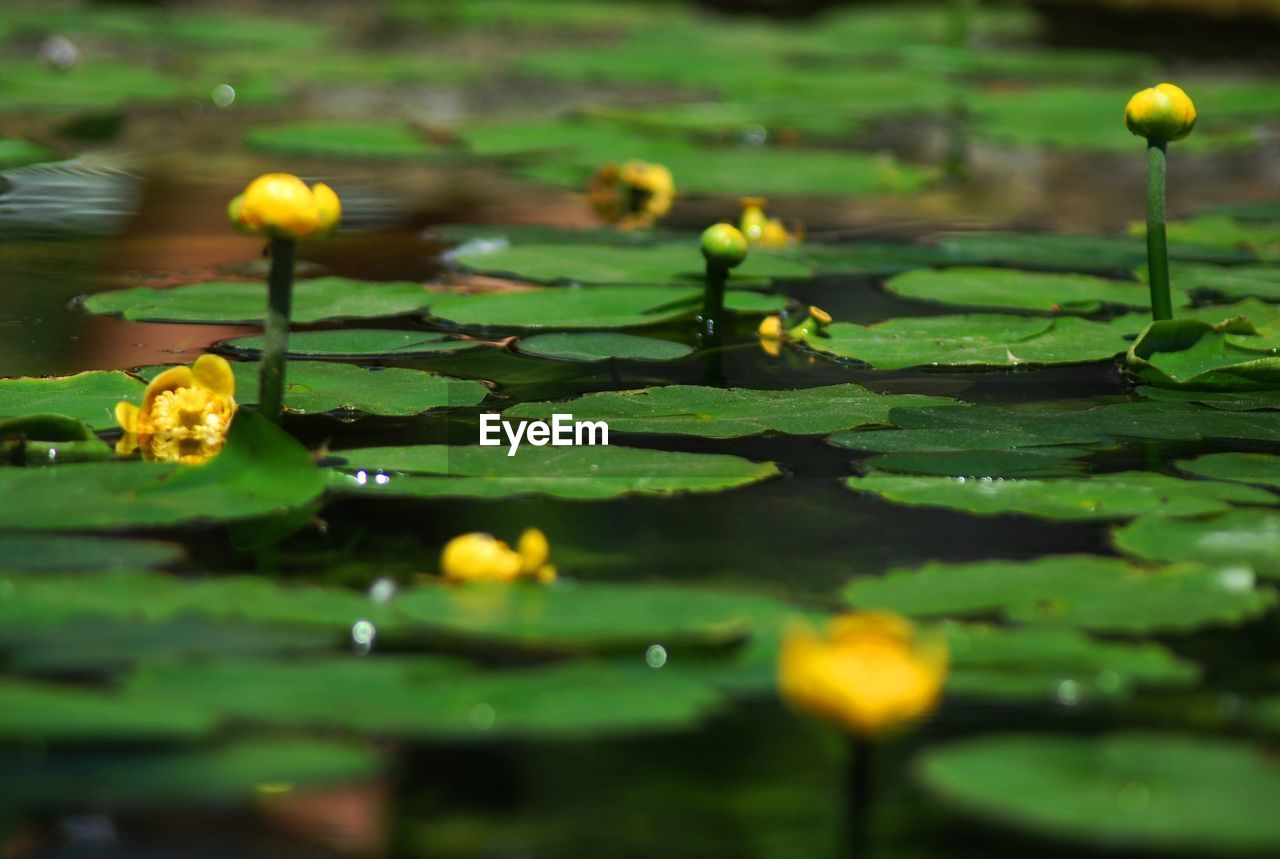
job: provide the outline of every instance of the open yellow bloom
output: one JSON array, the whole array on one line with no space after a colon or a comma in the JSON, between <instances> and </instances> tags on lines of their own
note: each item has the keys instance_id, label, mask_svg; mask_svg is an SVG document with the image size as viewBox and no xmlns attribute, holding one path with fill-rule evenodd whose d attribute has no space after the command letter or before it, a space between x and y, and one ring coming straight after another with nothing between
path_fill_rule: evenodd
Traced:
<instances>
[{"instance_id":1,"label":"open yellow bloom","mask_svg":"<svg viewBox=\"0 0 1280 859\"><path fill-rule=\"evenodd\" d=\"M877 613L851 613L834 619L824 635L803 624L789 629L783 642L779 666L779 684L782 697L793 707L825 719L860 737L871 737L893 727L920 718L932 711L939 698L947 671L948 655L944 641L920 638L909 622L898 615Z\"/></svg>"},{"instance_id":2,"label":"open yellow bloom","mask_svg":"<svg viewBox=\"0 0 1280 859\"><path fill-rule=\"evenodd\" d=\"M203 355L190 366L173 367L156 376L145 389L141 406L122 401L116 405L115 416L124 433L116 450L124 455L140 448L145 458L159 461L198 464L208 461L221 449L237 407L234 397L235 379L228 361L217 355Z\"/></svg>"},{"instance_id":3,"label":"open yellow bloom","mask_svg":"<svg viewBox=\"0 0 1280 859\"><path fill-rule=\"evenodd\" d=\"M1161 84L1138 92L1129 101L1125 110L1125 124L1133 134L1152 140L1167 142L1180 140L1188 136L1194 128L1197 116L1194 104L1188 95L1178 86L1168 83Z\"/></svg>"},{"instance_id":4,"label":"open yellow bloom","mask_svg":"<svg viewBox=\"0 0 1280 859\"><path fill-rule=\"evenodd\" d=\"M763 210L767 199L759 197L740 198L742 209L740 229L752 247L775 248L784 248L793 242L802 240L803 234L799 228L793 233L787 230L781 219L768 217Z\"/></svg>"},{"instance_id":5,"label":"open yellow bloom","mask_svg":"<svg viewBox=\"0 0 1280 859\"><path fill-rule=\"evenodd\" d=\"M283 173L271 173L262 175L249 184L244 193L233 199L228 209L229 218L239 230L254 233L264 233L277 238L297 239L326 235L335 229L341 217L341 203L335 192L322 182L309 187L295 175Z\"/></svg>"},{"instance_id":6,"label":"open yellow bloom","mask_svg":"<svg viewBox=\"0 0 1280 859\"><path fill-rule=\"evenodd\" d=\"M663 165L633 159L622 164L609 163L599 168L590 181L587 193L588 200L602 219L625 230L650 227L670 211L677 193L671 171Z\"/></svg>"},{"instance_id":7,"label":"open yellow bloom","mask_svg":"<svg viewBox=\"0 0 1280 859\"><path fill-rule=\"evenodd\" d=\"M556 570L549 562L550 548L546 537L540 529L530 528L523 532L514 550L506 543L486 533L475 532L461 535L450 540L442 551L440 563L442 576L449 581L509 582L524 576L545 583L555 580Z\"/></svg>"}]
</instances>

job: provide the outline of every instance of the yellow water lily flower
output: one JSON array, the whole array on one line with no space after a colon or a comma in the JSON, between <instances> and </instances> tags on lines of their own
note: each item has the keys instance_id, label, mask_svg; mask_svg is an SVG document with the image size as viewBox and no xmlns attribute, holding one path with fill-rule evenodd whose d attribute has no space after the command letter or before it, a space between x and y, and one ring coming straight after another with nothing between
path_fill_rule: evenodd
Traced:
<instances>
[{"instance_id":1,"label":"yellow water lily flower","mask_svg":"<svg viewBox=\"0 0 1280 859\"><path fill-rule=\"evenodd\" d=\"M296 239L328 235L337 227L341 217L341 201L332 189L321 182L309 187L297 176L284 173L269 173L258 177L249 184L243 193L232 200L228 208L230 221L241 231L266 234L275 238Z\"/></svg>"},{"instance_id":2,"label":"yellow water lily flower","mask_svg":"<svg viewBox=\"0 0 1280 859\"><path fill-rule=\"evenodd\" d=\"M190 366L173 367L159 374L147 386L140 406L123 400L116 405L115 416L124 433L117 446L118 453L127 454L139 449L145 458L159 461L198 464L208 461L222 448L237 407L235 399L235 378L229 363L218 355L202 355Z\"/></svg>"},{"instance_id":3,"label":"yellow water lily flower","mask_svg":"<svg viewBox=\"0 0 1280 859\"><path fill-rule=\"evenodd\" d=\"M816 335L821 335L826 325L831 324L832 318L829 313L815 306L808 306L805 318L799 323L789 329L786 333L787 338L794 341L802 341Z\"/></svg>"},{"instance_id":4,"label":"yellow water lily flower","mask_svg":"<svg viewBox=\"0 0 1280 859\"><path fill-rule=\"evenodd\" d=\"M739 227L751 246L776 249L786 247L793 242L802 240L803 232L799 227L794 233L787 230L781 219L767 216L764 210L767 199L760 197L746 197L739 200L742 210Z\"/></svg>"},{"instance_id":5,"label":"yellow water lily flower","mask_svg":"<svg viewBox=\"0 0 1280 859\"><path fill-rule=\"evenodd\" d=\"M1125 124L1133 134L1152 140L1167 142L1180 140L1188 136L1195 126L1197 115L1194 104L1185 91L1173 84L1162 83L1156 86L1138 92L1129 101L1125 110Z\"/></svg>"},{"instance_id":6,"label":"yellow water lily flower","mask_svg":"<svg viewBox=\"0 0 1280 859\"><path fill-rule=\"evenodd\" d=\"M555 580L557 574L555 567L548 563L550 554L549 541L540 529L530 528L523 532L514 550L506 543L487 533L475 532L464 534L450 540L443 549L440 561L441 575L449 581L508 582L524 577L545 583Z\"/></svg>"},{"instance_id":7,"label":"yellow water lily flower","mask_svg":"<svg viewBox=\"0 0 1280 859\"><path fill-rule=\"evenodd\" d=\"M590 181L587 193L588 200L602 219L625 230L650 227L670 211L677 193L671 171L663 165L632 159L622 164L608 163L599 168Z\"/></svg>"},{"instance_id":8,"label":"yellow water lily flower","mask_svg":"<svg viewBox=\"0 0 1280 859\"><path fill-rule=\"evenodd\" d=\"M781 354L784 335L781 317L777 315L770 315L763 319L757 329L757 333L761 339L760 344L763 351L771 357L777 357Z\"/></svg>"},{"instance_id":9,"label":"yellow water lily flower","mask_svg":"<svg viewBox=\"0 0 1280 859\"><path fill-rule=\"evenodd\" d=\"M782 698L792 707L835 723L856 736L869 738L929 714L937 704L947 672L949 654L942 639L921 636L907 619L888 613L850 613L834 619L825 632L819 632L804 623L788 629L783 642L779 665L779 685Z\"/></svg>"}]
</instances>

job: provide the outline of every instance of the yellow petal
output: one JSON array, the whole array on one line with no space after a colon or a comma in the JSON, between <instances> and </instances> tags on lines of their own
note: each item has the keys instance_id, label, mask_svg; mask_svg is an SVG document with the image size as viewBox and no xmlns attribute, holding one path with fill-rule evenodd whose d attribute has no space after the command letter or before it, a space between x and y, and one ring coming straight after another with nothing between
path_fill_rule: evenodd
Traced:
<instances>
[{"instance_id":1,"label":"yellow petal","mask_svg":"<svg viewBox=\"0 0 1280 859\"><path fill-rule=\"evenodd\" d=\"M235 377L229 363L221 356L210 354L206 354L199 357L193 364L191 369L195 383L217 396L229 399L233 398L235 393Z\"/></svg>"},{"instance_id":2,"label":"yellow petal","mask_svg":"<svg viewBox=\"0 0 1280 859\"><path fill-rule=\"evenodd\" d=\"M137 429L139 410L138 406L128 402L122 401L117 403L115 410L115 417L117 422L121 429L127 434L136 433Z\"/></svg>"},{"instance_id":3,"label":"yellow petal","mask_svg":"<svg viewBox=\"0 0 1280 859\"><path fill-rule=\"evenodd\" d=\"M446 579L454 581L511 581L519 575L523 566L521 556L504 543L485 533L469 533L454 538L445 546L441 556L441 573Z\"/></svg>"},{"instance_id":4,"label":"yellow petal","mask_svg":"<svg viewBox=\"0 0 1280 859\"><path fill-rule=\"evenodd\" d=\"M317 235L326 235L332 232L339 224L342 212L341 201L337 194L327 185L323 183L316 183L312 188L312 192L319 214L319 219L316 231Z\"/></svg>"},{"instance_id":5,"label":"yellow petal","mask_svg":"<svg viewBox=\"0 0 1280 859\"><path fill-rule=\"evenodd\" d=\"M180 388L193 386L193 375L190 367L184 365L174 367L164 371L157 376L148 384L144 394L140 410L144 414L149 414L152 404L157 396L162 393Z\"/></svg>"},{"instance_id":6,"label":"yellow petal","mask_svg":"<svg viewBox=\"0 0 1280 859\"><path fill-rule=\"evenodd\" d=\"M550 546L545 534L537 528L528 528L522 534L517 545L517 550L522 560L522 572L527 575L533 575L547 564L550 554Z\"/></svg>"}]
</instances>

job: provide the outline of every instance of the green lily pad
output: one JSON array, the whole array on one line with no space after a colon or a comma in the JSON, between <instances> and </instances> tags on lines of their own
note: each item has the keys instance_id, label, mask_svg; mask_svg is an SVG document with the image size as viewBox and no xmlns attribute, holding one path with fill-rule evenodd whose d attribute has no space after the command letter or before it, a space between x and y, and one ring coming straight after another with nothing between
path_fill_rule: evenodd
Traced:
<instances>
[{"instance_id":1,"label":"green lily pad","mask_svg":"<svg viewBox=\"0 0 1280 859\"><path fill-rule=\"evenodd\" d=\"M654 642L673 650L682 646L725 645L743 640L761 618L782 618L793 611L788 605L763 597L675 586L573 581L559 581L547 584L437 586L417 588L395 601L397 609L409 618L428 627L435 636L491 646L500 645L517 649L632 652L638 657Z\"/></svg>"},{"instance_id":2,"label":"green lily pad","mask_svg":"<svg viewBox=\"0 0 1280 859\"><path fill-rule=\"evenodd\" d=\"M1108 305L1141 308L1150 306L1149 289L1143 284L1127 281L1118 281L1077 274L1037 273L995 268L962 267L943 270L922 269L895 276L884 285L887 290L902 297L934 303L984 309L1007 309L1090 315ZM1185 295L1177 295L1174 303L1186 304Z\"/></svg>"},{"instance_id":3,"label":"green lily pad","mask_svg":"<svg viewBox=\"0 0 1280 859\"><path fill-rule=\"evenodd\" d=\"M462 248L450 257L467 269L513 276L527 281L590 284L658 284L667 282L703 285L705 263L694 239L633 247L544 244L531 243L496 247L481 245ZM764 252L752 251L742 265L731 272L730 283L735 285L765 283L778 278L807 278L812 271L800 262Z\"/></svg>"},{"instance_id":4,"label":"green lily pad","mask_svg":"<svg viewBox=\"0 0 1280 859\"><path fill-rule=\"evenodd\" d=\"M21 466L45 466L58 463L103 461L115 458L114 449L102 441L88 424L74 418L53 414L32 414L0 420L0 465Z\"/></svg>"},{"instance_id":5,"label":"green lily pad","mask_svg":"<svg viewBox=\"0 0 1280 859\"><path fill-rule=\"evenodd\" d=\"M1022 478L1069 477L1083 473L1083 466L1056 452L1043 452L1015 450L962 450L956 451L900 452L883 454L864 460L863 466L876 471L906 474L964 477L976 479L981 477Z\"/></svg>"},{"instance_id":6,"label":"green lily pad","mask_svg":"<svg viewBox=\"0 0 1280 859\"><path fill-rule=\"evenodd\" d=\"M1221 215L1204 215L1190 220L1170 222L1167 226L1169 241L1193 243L1239 251L1265 261L1280 261L1280 225L1272 223L1243 222Z\"/></svg>"},{"instance_id":7,"label":"green lily pad","mask_svg":"<svg viewBox=\"0 0 1280 859\"><path fill-rule=\"evenodd\" d=\"M39 535L27 535L16 533L1 533L0 538L0 555L3 559L3 569L7 572L25 571L32 572L103 572L116 570L157 568L175 565L187 557L184 549L180 544L151 540L114 538L79 535L64 535L55 540Z\"/></svg>"},{"instance_id":8,"label":"green lily pad","mask_svg":"<svg viewBox=\"0 0 1280 859\"><path fill-rule=\"evenodd\" d=\"M81 420L98 431L117 427L114 415L115 405L121 401L139 402L146 386L134 376L120 371L88 371L70 376L57 377L0 379L0 418L36 414L59 414Z\"/></svg>"},{"instance_id":9,"label":"green lily pad","mask_svg":"<svg viewBox=\"0 0 1280 859\"><path fill-rule=\"evenodd\" d=\"M130 750L114 755L102 754L58 757L22 752L0 763L13 780L0 787L0 798L9 808L92 808L116 810L245 805L277 793L346 785L375 777L383 768L382 756L369 745L337 741L273 737L238 741L215 746L163 752Z\"/></svg>"},{"instance_id":10,"label":"green lily pad","mask_svg":"<svg viewBox=\"0 0 1280 859\"><path fill-rule=\"evenodd\" d=\"M536 357L589 363L608 360L668 361L686 357L693 352L693 346L673 341L612 332L554 332L520 339L516 345L519 352Z\"/></svg>"},{"instance_id":11,"label":"green lily pad","mask_svg":"<svg viewBox=\"0 0 1280 859\"><path fill-rule=\"evenodd\" d=\"M502 498L530 494L585 500L612 498L632 493L659 495L686 492L712 492L743 486L776 476L779 472L773 463L759 463L731 455L658 451L615 446L533 447L523 443L514 456L509 456L505 437L500 447L430 445L355 449L333 454L343 460L342 473L332 474L331 485L335 490L376 496L425 498L448 497Z\"/></svg>"},{"instance_id":12,"label":"green lily pad","mask_svg":"<svg viewBox=\"0 0 1280 859\"><path fill-rule=\"evenodd\" d=\"M894 410L889 419L899 429L865 429L834 434L827 440L837 447L885 453L997 452L1014 450L1053 456L1077 456L1125 442L1161 440L1176 441L1197 441L1206 439L1280 441L1280 430L1268 416L1211 411L1180 403L1135 402L1080 409L1015 408L994 406L950 407Z\"/></svg>"},{"instance_id":13,"label":"green lily pad","mask_svg":"<svg viewBox=\"0 0 1280 859\"><path fill-rule=\"evenodd\" d=\"M947 616L951 617L1000 616L1019 622L1077 627L1094 631L1120 633L1187 632L1209 625L1236 625L1260 615L1276 604L1276 592L1255 587L1253 572L1247 568L1180 564L1155 568L1141 567L1120 559L1085 555L1060 555L1028 561L988 561L965 564L930 563L916 570L895 570L882 577L866 577L855 580L845 591L847 601L860 610L888 610L914 617Z\"/></svg>"},{"instance_id":14,"label":"green lily pad","mask_svg":"<svg viewBox=\"0 0 1280 859\"><path fill-rule=\"evenodd\" d=\"M1222 512L1234 504L1269 505L1280 503L1277 497L1260 489L1232 484L1182 480L1157 473L1123 472L1097 475L1081 479L1070 478L1025 480L982 479L878 474L849 478L848 485L856 491L874 494L892 502L912 506L943 507L977 515L1019 514L1049 519L1074 520L1123 520L1141 515L1192 516Z\"/></svg>"},{"instance_id":15,"label":"green lily pad","mask_svg":"<svg viewBox=\"0 0 1280 859\"><path fill-rule=\"evenodd\" d=\"M455 662L432 658L383 656L376 659L347 658L289 664L225 660L198 665L148 666L129 685L138 694L163 695L202 705L219 714L239 721L273 726L351 731L382 736L445 740L488 740L514 737L580 737L623 734L686 727L720 706L720 696L705 684L685 681L661 671L647 670L638 658L635 668L592 663L519 670L481 671L459 668ZM335 698L334 689L349 691Z\"/></svg>"},{"instance_id":16,"label":"green lily pad","mask_svg":"<svg viewBox=\"0 0 1280 859\"><path fill-rule=\"evenodd\" d=\"M945 686L949 694L987 698L1057 702L1071 704L1120 699L1141 689L1190 686L1200 675L1197 665L1180 659L1156 643L1099 641L1076 629L1065 627L1004 627L947 621L939 625L949 644L951 663Z\"/></svg>"},{"instance_id":17,"label":"green lily pad","mask_svg":"<svg viewBox=\"0 0 1280 859\"><path fill-rule=\"evenodd\" d=\"M349 638L353 624L362 619L373 623L380 634L394 633L405 625L388 604L377 603L364 594L331 586L283 583L259 576L181 577L159 573L122 571L95 577L90 587L82 575L0 573L0 588L6 596L0 605L5 639L18 642L59 635L68 625L106 627L114 624L135 624L141 627L188 622L213 631L212 638L239 624L246 633L245 647L270 645L270 649L308 649L313 639L292 635L296 631L325 633L335 645ZM139 628L120 634L121 650L140 647L162 633L156 629ZM176 644L199 650L199 641L185 642L179 637ZM235 641L229 641L225 652L237 653ZM272 638L268 634L272 628L281 634ZM217 651L216 639L207 650Z\"/></svg>"},{"instance_id":18,"label":"green lily pad","mask_svg":"<svg viewBox=\"0 0 1280 859\"><path fill-rule=\"evenodd\" d=\"M1272 511L1260 509L1238 509L1208 517L1186 520L1168 520L1162 517L1141 517L1113 532L1112 541L1117 549L1129 555L1149 561L1198 561L1210 566L1238 565L1253 569L1259 576L1280 580L1280 516Z\"/></svg>"},{"instance_id":19,"label":"green lily pad","mask_svg":"<svg viewBox=\"0 0 1280 859\"><path fill-rule=\"evenodd\" d=\"M1202 294L1206 293L1231 300L1243 298L1258 298L1274 301L1280 299L1280 266L1268 265L1244 265L1230 266L1184 262L1173 264L1171 274L1172 283L1180 290ZM1145 280L1149 274L1144 267L1135 272L1137 276Z\"/></svg>"},{"instance_id":20,"label":"green lily pad","mask_svg":"<svg viewBox=\"0 0 1280 859\"><path fill-rule=\"evenodd\" d=\"M1257 201L1221 204L1210 207L1201 213L1208 215L1220 215L1243 221L1280 221L1280 200L1272 199Z\"/></svg>"},{"instance_id":21,"label":"green lily pad","mask_svg":"<svg viewBox=\"0 0 1280 859\"><path fill-rule=\"evenodd\" d=\"M992 314L968 314L955 316L904 317L872 325L834 323L826 327L824 337L809 338L805 343L822 353L859 361L883 370L918 366L955 368L1028 366L1084 363L1107 360L1124 351L1129 343L1126 337L1141 329L1146 317L1131 313L1106 322L1093 322L1075 317L1033 318Z\"/></svg>"},{"instance_id":22,"label":"green lily pad","mask_svg":"<svg viewBox=\"0 0 1280 859\"><path fill-rule=\"evenodd\" d=\"M947 398L922 395L877 394L853 383L793 390L759 390L681 385L657 386L638 390L598 392L560 403L523 403L505 410L503 418L530 418L549 419L556 412L570 413L578 420L607 421L611 432L691 435L709 438L729 438L778 432L795 435L816 435L857 426L888 423L891 409L936 406L955 402Z\"/></svg>"},{"instance_id":23,"label":"green lily pad","mask_svg":"<svg viewBox=\"0 0 1280 859\"><path fill-rule=\"evenodd\" d=\"M455 379L427 372L402 368L366 368L348 364L316 361L291 363L286 370L284 405L288 412L300 414L317 414L347 412L386 416L413 415L440 408L474 406L485 399L489 390L478 381ZM231 366L236 379L237 400L243 404L256 404L258 400L261 365L257 362L233 362ZM152 378L167 368L158 365L138 370L145 378Z\"/></svg>"},{"instance_id":24,"label":"green lily pad","mask_svg":"<svg viewBox=\"0 0 1280 859\"><path fill-rule=\"evenodd\" d=\"M421 160L439 152L441 148L430 143L423 134L400 122L373 122L309 121L251 128L244 135L249 148L276 154L356 160Z\"/></svg>"},{"instance_id":25,"label":"green lily pad","mask_svg":"<svg viewBox=\"0 0 1280 859\"><path fill-rule=\"evenodd\" d=\"M1260 347L1274 341L1258 336L1255 327L1243 318L1231 319L1215 325L1196 319L1179 318L1153 322L1129 348L1126 358L1127 370L1151 386L1213 390L1263 390L1280 388L1280 360L1275 349L1252 349L1242 344L1258 339Z\"/></svg>"},{"instance_id":26,"label":"green lily pad","mask_svg":"<svg viewBox=\"0 0 1280 859\"><path fill-rule=\"evenodd\" d=\"M787 254L801 260L818 274L890 275L922 267L952 265L966 261L959 256L935 245L858 241L826 243L807 241L788 250Z\"/></svg>"},{"instance_id":27,"label":"green lily pad","mask_svg":"<svg viewBox=\"0 0 1280 859\"><path fill-rule=\"evenodd\" d=\"M703 290L694 288L637 286L595 286L500 292L452 297L437 301L431 308L432 316L462 327L526 329L585 329L641 327L692 316L702 309ZM734 312L761 315L778 310L785 302L784 298L731 289L725 296L725 307Z\"/></svg>"},{"instance_id":28,"label":"green lily pad","mask_svg":"<svg viewBox=\"0 0 1280 859\"><path fill-rule=\"evenodd\" d=\"M99 112L114 110L132 104L173 101L192 94L191 85L180 79L160 72L136 62L125 63L99 59L83 63L69 70L61 71L32 60L9 60L0 62L0 109L12 112L47 113L87 110Z\"/></svg>"},{"instance_id":29,"label":"green lily pad","mask_svg":"<svg viewBox=\"0 0 1280 859\"><path fill-rule=\"evenodd\" d=\"M305 448L261 416L242 410L233 421L226 445L214 459L200 467L146 462L119 462L72 464L39 468L0 469L0 519L8 530L112 530L246 519L266 516L304 507L322 494L326 480Z\"/></svg>"},{"instance_id":30,"label":"green lily pad","mask_svg":"<svg viewBox=\"0 0 1280 859\"><path fill-rule=\"evenodd\" d=\"M1071 272L1128 272L1147 264L1145 238L1130 237L1000 233L945 234L937 239L938 246L948 253L956 255L967 264L984 263L1018 268L1060 270ZM1170 258L1177 261L1191 261L1230 264L1256 261L1253 255L1240 250L1211 245L1191 244L1175 241L1168 247Z\"/></svg>"},{"instance_id":31,"label":"green lily pad","mask_svg":"<svg viewBox=\"0 0 1280 859\"><path fill-rule=\"evenodd\" d=\"M1225 851L1264 854L1280 849L1280 822L1271 810L1280 788L1280 764L1267 749L1236 740L1148 733L1124 733L1093 737L1010 734L975 739L932 748L919 761L918 772L929 789L957 808L995 823L1084 844L1118 848L1185 851L1200 855Z\"/></svg>"},{"instance_id":32,"label":"green lily pad","mask_svg":"<svg viewBox=\"0 0 1280 859\"><path fill-rule=\"evenodd\" d=\"M261 324L266 314L266 284L251 282L207 282L159 289L139 287L93 294L78 300L89 313L118 316L131 321L220 324ZM358 281L334 276L297 281L293 289L292 322L300 324L408 315L422 311L449 293L429 292L416 283Z\"/></svg>"},{"instance_id":33,"label":"green lily pad","mask_svg":"<svg viewBox=\"0 0 1280 859\"><path fill-rule=\"evenodd\" d=\"M1280 391L1245 391L1211 392L1194 390L1172 389L1143 385L1136 389L1137 394L1147 399L1164 402L1193 403L1224 411L1269 411L1280 410Z\"/></svg>"},{"instance_id":34,"label":"green lily pad","mask_svg":"<svg viewBox=\"0 0 1280 859\"><path fill-rule=\"evenodd\" d=\"M54 156L53 152L45 147L20 138L0 137L0 167L12 167L52 160Z\"/></svg>"},{"instance_id":35,"label":"green lily pad","mask_svg":"<svg viewBox=\"0 0 1280 859\"><path fill-rule=\"evenodd\" d=\"M1280 456L1258 453L1225 452L1205 455L1192 460L1178 461L1178 467L1181 471L1206 478L1244 483L1280 489Z\"/></svg>"},{"instance_id":36,"label":"green lily pad","mask_svg":"<svg viewBox=\"0 0 1280 859\"><path fill-rule=\"evenodd\" d=\"M344 328L331 330L294 332L289 335L288 356L292 358L373 358L386 357L409 358L458 352L484 345L483 341L460 339L438 332L417 330ZM216 345L225 351L256 358L260 357L264 342L263 335L252 335L222 341Z\"/></svg>"},{"instance_id":37,"label":"green lily pad","mask_svg":"<svg viewBox=\"0 0 1280 859\"><path fill-rule=\"evenodd\" d=\"M198 740L213 733L217 721L210 712L187 701L168 698L33 682L5 678L0 680L0 695L6 703L0 710L0 740L48 743L79 742L165 742Z\"/></svg>"}]
</instances>

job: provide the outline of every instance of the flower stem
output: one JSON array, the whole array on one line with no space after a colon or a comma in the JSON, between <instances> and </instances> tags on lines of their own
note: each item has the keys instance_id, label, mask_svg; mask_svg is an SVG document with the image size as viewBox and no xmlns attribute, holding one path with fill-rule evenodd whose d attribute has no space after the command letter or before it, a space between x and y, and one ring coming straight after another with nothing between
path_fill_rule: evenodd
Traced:
<instances>
[{"instance_id":1,"label":"flower stem","mask_svg":"<svg viewBox=\"0 0 1280 859\"><path fill-rule=\"evenodd\" d=\"M701 345L704 349L717 347L721 344L724 310L724 298L725 286L729 271L725 266L709 261L706 266L704 304L702 316Z\"/></svg>"},{"instance_id":2,"label":"flower stem","mask_svg":"<svg viewBox=\"0 0 1280 859\"><path fill-rule=\"evenodd\" d=\"M1172 319L1165 218L1166 214L1166 144L1163 140L1149 139L1148 146L1147 225L1146 230L1151 304L1153 321Z\"/></svg>"},{"instance_id":3,"label":"flower stem","mask_svg":"<svg viewBox=\"0 0 1280 859\"><path fill-rule=\"evenodd\" d=\"M846 780L846 799L848 811L845 835L845 855L850 859L868 859L871 853L870 825L873 796L872 790L873 774L873 744L866 739L855 737L849 742Z\"/></svg>"},{"instance_id":4,"label":"flower stem","mask_svg":"<svg viewBox=\"0 0 1280 859\"><path fill-rule=\"evenodd\" d=\"M268 303L265 325L260 381L260 412L273 422L279 423L282 414L288 337L289 335L296 243L293 239L272 238L269 248L271 262L268 284Z\"/></svg>"}]
</instances>

